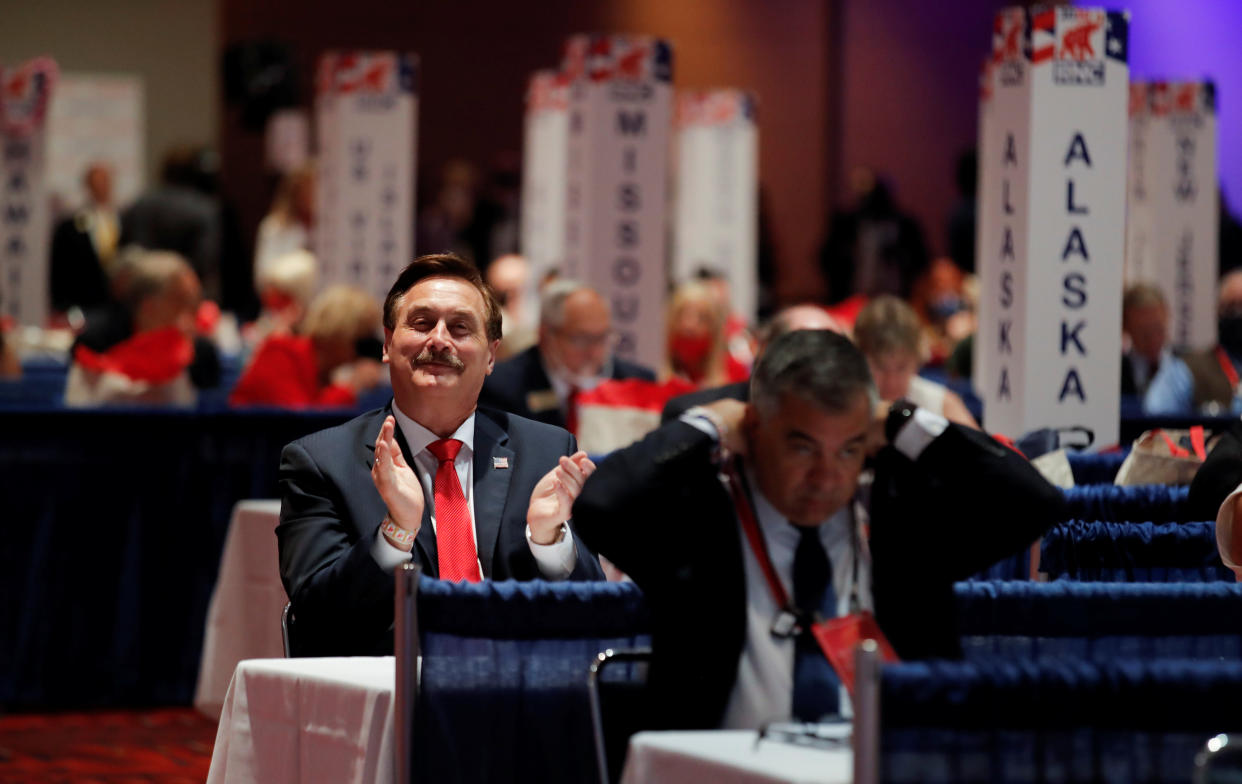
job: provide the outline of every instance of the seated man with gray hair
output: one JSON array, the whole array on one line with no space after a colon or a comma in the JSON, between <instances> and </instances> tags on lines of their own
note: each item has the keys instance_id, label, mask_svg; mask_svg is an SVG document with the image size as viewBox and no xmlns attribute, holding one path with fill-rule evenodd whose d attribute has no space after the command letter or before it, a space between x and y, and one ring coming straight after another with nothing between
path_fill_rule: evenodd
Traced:
<instances>
[{"instance_id":1,"label":"seated man with gray hair","mask_svg":"<svg viewBox=\"0 0 1242 784\"><path fill-rule=\"evenodd\" d=\"M672 728L749 728L791 715L810 722L844 710L845 692L808 629L815 620L870 610L900 658L960 657L955 621L953 584L1022 549L1064 516L1064 497L1018 454L981 433L903 401L879 404L865 357L846 337L824 330L800 330L781 335L764 350L752 374L750 404L728 398L694 408L598 464L573 507L573 517L582 540L630 576L645 592L652 613L651 724ZM874 472L871 483L861 480L869 454Z\"/></svg>"},{"instance_id":2,"label":"seated man with gray hair","mask_svg":"<svg viewBox=\"0 0 1242 784\"><path fill-rule=\"evenodd\" d=\"M497 365L484 384L479 404L576 432L576 399L579 393L592 389L604 380L636 378L654 382L656 376L650 369L613 356L611 311L607 302L596 290L576 281L560 279L547 284L541 296L538 341L536 345Z\"/></svg>"}]
</instances>

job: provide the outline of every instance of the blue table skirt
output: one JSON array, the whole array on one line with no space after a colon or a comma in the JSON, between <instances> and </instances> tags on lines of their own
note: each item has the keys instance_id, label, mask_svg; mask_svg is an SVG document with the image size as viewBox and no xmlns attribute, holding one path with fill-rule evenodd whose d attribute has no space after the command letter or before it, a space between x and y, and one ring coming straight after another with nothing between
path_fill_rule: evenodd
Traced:
<instances>
[{"instance_id":1,"label":"blue table skirt","mask_svg":"<svg viewBox=\"0 0 1242 784\"><path fill-rule=\"evenodd\" d=\"M188 704L194 695L206 610L233 504L241 499L277 497L278 454L286 442L344 420L350 414L232 413L0 411L0 604L0 705L8 709L171 704Z\"/></svg>"}]
</instances>

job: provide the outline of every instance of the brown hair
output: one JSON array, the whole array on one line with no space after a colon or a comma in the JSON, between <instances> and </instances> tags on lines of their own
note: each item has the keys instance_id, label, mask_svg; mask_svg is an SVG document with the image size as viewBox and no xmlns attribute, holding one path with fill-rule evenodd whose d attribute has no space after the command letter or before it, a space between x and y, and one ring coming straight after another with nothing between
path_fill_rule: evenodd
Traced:
<instances>
[{"instance_id":1,"label":"brown hair","mask_svg":"<svg viewBox=\"0 0 1242 784\"><path fill-rule=\"evenodd\" d=\"M383 309L383 322L386 329L394 330L396 326L396 312L398 300L410 289L424 279L435 277L457 278L468 282L478 290L483 298L485 310L484 321L488 341L500 340L502 336L502 318L500 305L494 293L484 281L477 267L470 262L452 253L421 255L404 268L390 289L385 299Z\"/></svg>"},{"instance_id":2,"label":"brown hair","mask_svg":"<svg viewBox=\"0 0 1242 784\"><path fill-rule=\"evenodd\" d=\"M1167 308L1167 301L1162 291L1156 284L1145 281L1139 281L1132 284L1125 289L1123 296L1123 315L1128 310L1135 307L1158 306Z\"/></svg>"},{"instance_id":3,"label":"brown hair","mask_svg":"<svg viewBox=\"0 0 1242 784\"><path fill-rule=\"evenodd\" d=\"M883 295L871 300L859 312L854 325L854 341L864 354L872 357L896 351L908 351L918 355L921 347L921 326L917 315L909 304L891 295Z\"/></svg>"}]
</instances>

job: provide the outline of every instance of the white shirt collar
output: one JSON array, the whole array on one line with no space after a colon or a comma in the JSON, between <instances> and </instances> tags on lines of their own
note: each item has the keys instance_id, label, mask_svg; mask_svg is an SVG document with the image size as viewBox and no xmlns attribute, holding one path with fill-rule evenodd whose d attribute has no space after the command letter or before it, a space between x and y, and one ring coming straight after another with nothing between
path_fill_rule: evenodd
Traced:
<instances>
[{"instance_id":1,"label":"white shirt collar","mask_svg":"<svg viewBox=\"0 0 1242 784\"><path fill-rule=\"evenodd\" d=\"M441 438L420 424L402 411L394 400L392 406L395 419L403 434L410 449L410 454L416 456L425 450L429 444ZM476 412L472 412L450 437L461 441L464 445L463 451L473 452L473 443Z\"/></svg>"},{"instance_id":2,"label":"white shirt collar","mask_svg":"<svg viewBox=\"0 0 1242 784\"><path fill-rule=\"evenodd\" d=\"M752 494L757 520L770 549L790 554L789 569L792 570L792 555L801 536L798 529L763 495L751 466L745 466L746 479ZM844 537L848 537L853 516L853 505L852 500L819 525L820 538L826 549L831 547ZM782 575L787 574L778 565L778 570Z\"/></svg>"},{"instance_id":3,"label":"white shirt collar","mask_svg":"<svg viewBox=\"0 0 1242 784\"><path fill-rule=\"evenodd\" d=\"M582 391L593 389L601 383L611 377L612 369L612 357L607 358L598 375L589 377L575 377L569 374L554 370L541 350L538 355L545 374L548 378L552 389L562 403L567 400L571 387L575 386Z\"/></svg>"}]
</instances>

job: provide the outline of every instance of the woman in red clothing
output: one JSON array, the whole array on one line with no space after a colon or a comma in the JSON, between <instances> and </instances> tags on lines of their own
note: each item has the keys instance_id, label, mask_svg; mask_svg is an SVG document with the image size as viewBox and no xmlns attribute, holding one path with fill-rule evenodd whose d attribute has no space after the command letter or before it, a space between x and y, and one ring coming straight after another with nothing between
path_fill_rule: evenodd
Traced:
<instances>
[{"instance_id":1,"label":"woman in red clothing","mask_svg":"<svg viewBox=\"0 0 1242 784\"><path fill-rule=\"evenodd\" d=\"M697 281L690 281L679 285L673 294L668 308L667 327L667 357L661 378L680 377L701 389L747 379L750 370L729 357L726 342L726 312L706 285Z\"/></svg>"},{"instance_id":2,"label":"woman in red clothing","mask_svg":"<svg viewBox=\"0 0 1242 784\"><path fill-rule=\"evenodd\" d=\"M293 408L316 406L351 406L356 403L358 394L377 385L382 377L382 366L377 359L359 356L357 347L360 340L374 339L381 327L380 308L371 296L358 289L343 285L329 288L312 301L298 334L271 334L258 348L250 364L230 396L230 406L265 405Z\"/></svg>"}]
</instances>

